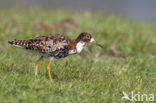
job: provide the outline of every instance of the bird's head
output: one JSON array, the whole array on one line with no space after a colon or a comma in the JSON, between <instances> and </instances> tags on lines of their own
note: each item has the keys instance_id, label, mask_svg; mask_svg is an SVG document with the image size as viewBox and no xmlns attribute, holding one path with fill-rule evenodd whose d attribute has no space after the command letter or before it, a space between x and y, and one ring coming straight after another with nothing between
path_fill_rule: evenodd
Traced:
<instances>
[{"instance_id":1,"label":"bird's head","mask_svg":"<svg viewBox=\"0 0 156 103\"><path fill-rule=\"evenodd\" d=\"M103 48L103 46L96 42L93 37L92 37L90 33L84 32L80 33L81 34L77 37L76 41L77 43L80 42L86 44L87 43L91 43L96 45L102 48Z\"/></svg>"}]
</instances>

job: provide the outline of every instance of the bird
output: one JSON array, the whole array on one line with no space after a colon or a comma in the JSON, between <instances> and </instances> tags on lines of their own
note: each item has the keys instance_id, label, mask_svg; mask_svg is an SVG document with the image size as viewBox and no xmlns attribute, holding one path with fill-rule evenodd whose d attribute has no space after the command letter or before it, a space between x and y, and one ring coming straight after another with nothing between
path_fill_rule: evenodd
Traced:
<instances>
[{"instance_id":1,"label":"bird","mask_svg":"<svg viewBox=\"0 0 156 103\"><path fill-rule=\"evenodd\" d=\"M82 51L86 44L91 43L96 45L102 48L104 47L94 40L94 39L91 35L91 34L87 32L83 32L79 34L79 35L76 39L72 39L72 38L66 35L62 34L51 34L43 36L36 37L32 39L26 40L16 40L8 41L9 44L16 47L25 49L29 51L34 51L40 55L40 57L35 63L35 76L37 76L38 70L38 65L40 61L44 58L48 58L49 60L49 62L46 69L47 69L49 78L52 83L53 81L50 71L50 65L53 60L63 58L69 56L69 55L78 54Z\"/></svg>"}]
</instances>

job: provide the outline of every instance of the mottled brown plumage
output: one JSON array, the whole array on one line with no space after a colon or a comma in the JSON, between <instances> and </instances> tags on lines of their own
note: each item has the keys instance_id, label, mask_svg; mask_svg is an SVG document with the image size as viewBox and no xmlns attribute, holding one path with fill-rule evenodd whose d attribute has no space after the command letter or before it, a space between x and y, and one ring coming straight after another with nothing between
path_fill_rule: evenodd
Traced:
<instances>
[{"instance_id":1,"label":"mottled brown plumage","mask_svg":"<svg viewBox=\"0 0 156 103\"><path fill-rule=\"evenodd\" d=\"M17 45L22 47L23 48L30 50L34 50L39 52L43 54L46 54L47 56L51 56L55 58L60 58L64 57L68 55L68 51L76 48L75 47L73 44L75 43L74 40L73 40L69 37L65 35L57 34L52 34L54 35L50 34L52 35L42 36L32 39L28 40L18 40L10 41L9 43L13 45Z\"/></svg>"},{"instance_id":2,"label":"mottled brown plumage","mask_svg":"<svg viewBox=\"0 0 156 103\"><path fill-rule=\"evenodd\" d=\"M39 61L44 57L49 57L51 62L52 61L54 59L63 58L69 55L73 54L80 53L86 44L90 42L99 46L102 47L102 46L95 41L90 34L86 32L82 32L76 39L71 39L71 38L65 35L57 34L49 34L51 35L37 37L29 40L17 40L9 41L10 44L14 46L21 47L19 48L24 48L28 50L36 51L40 53L42 55L40 59L36 62L36 66L35 75L37 75L37 70ZM52 81L51 74L50 75L50 70L49 65L50 67L50 61L47 67L47 68L49 75L50 80Z\"/></svg>"}]
</instances>

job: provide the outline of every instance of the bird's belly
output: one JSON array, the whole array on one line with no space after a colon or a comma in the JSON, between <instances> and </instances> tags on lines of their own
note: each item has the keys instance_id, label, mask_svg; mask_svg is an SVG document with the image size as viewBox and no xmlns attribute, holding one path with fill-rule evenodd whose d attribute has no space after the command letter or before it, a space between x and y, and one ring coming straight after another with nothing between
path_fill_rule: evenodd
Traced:
<instances>
[{"instance_id":1,"label":"bird's belly","mask_svg":"<svg viewBox=\"0 0 156 103\"><path fill-rule=\"evenodd\" d=\"M52 52L48 55L51 57L53 57L57 59L59 58L63 58L69 55L67 51L56 51Z\"/></svg>"}]
</instances>

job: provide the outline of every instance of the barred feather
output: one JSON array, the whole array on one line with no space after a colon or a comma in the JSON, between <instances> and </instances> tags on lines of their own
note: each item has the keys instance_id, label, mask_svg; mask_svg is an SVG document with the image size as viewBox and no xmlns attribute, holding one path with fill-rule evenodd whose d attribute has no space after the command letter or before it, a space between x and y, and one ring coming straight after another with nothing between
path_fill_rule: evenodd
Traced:
<instances>
[{"instance_id":1,"label":"barred feather","mask_svg":"<svg viewBox=\"0 0 156 103\"><path fill-rule=\"evenodd\" d=\"M12 40L14 41L9 41L8 43L14 46L21 48L25 48L28 41L26 40Z\"/></svg>"}]
</instances>

